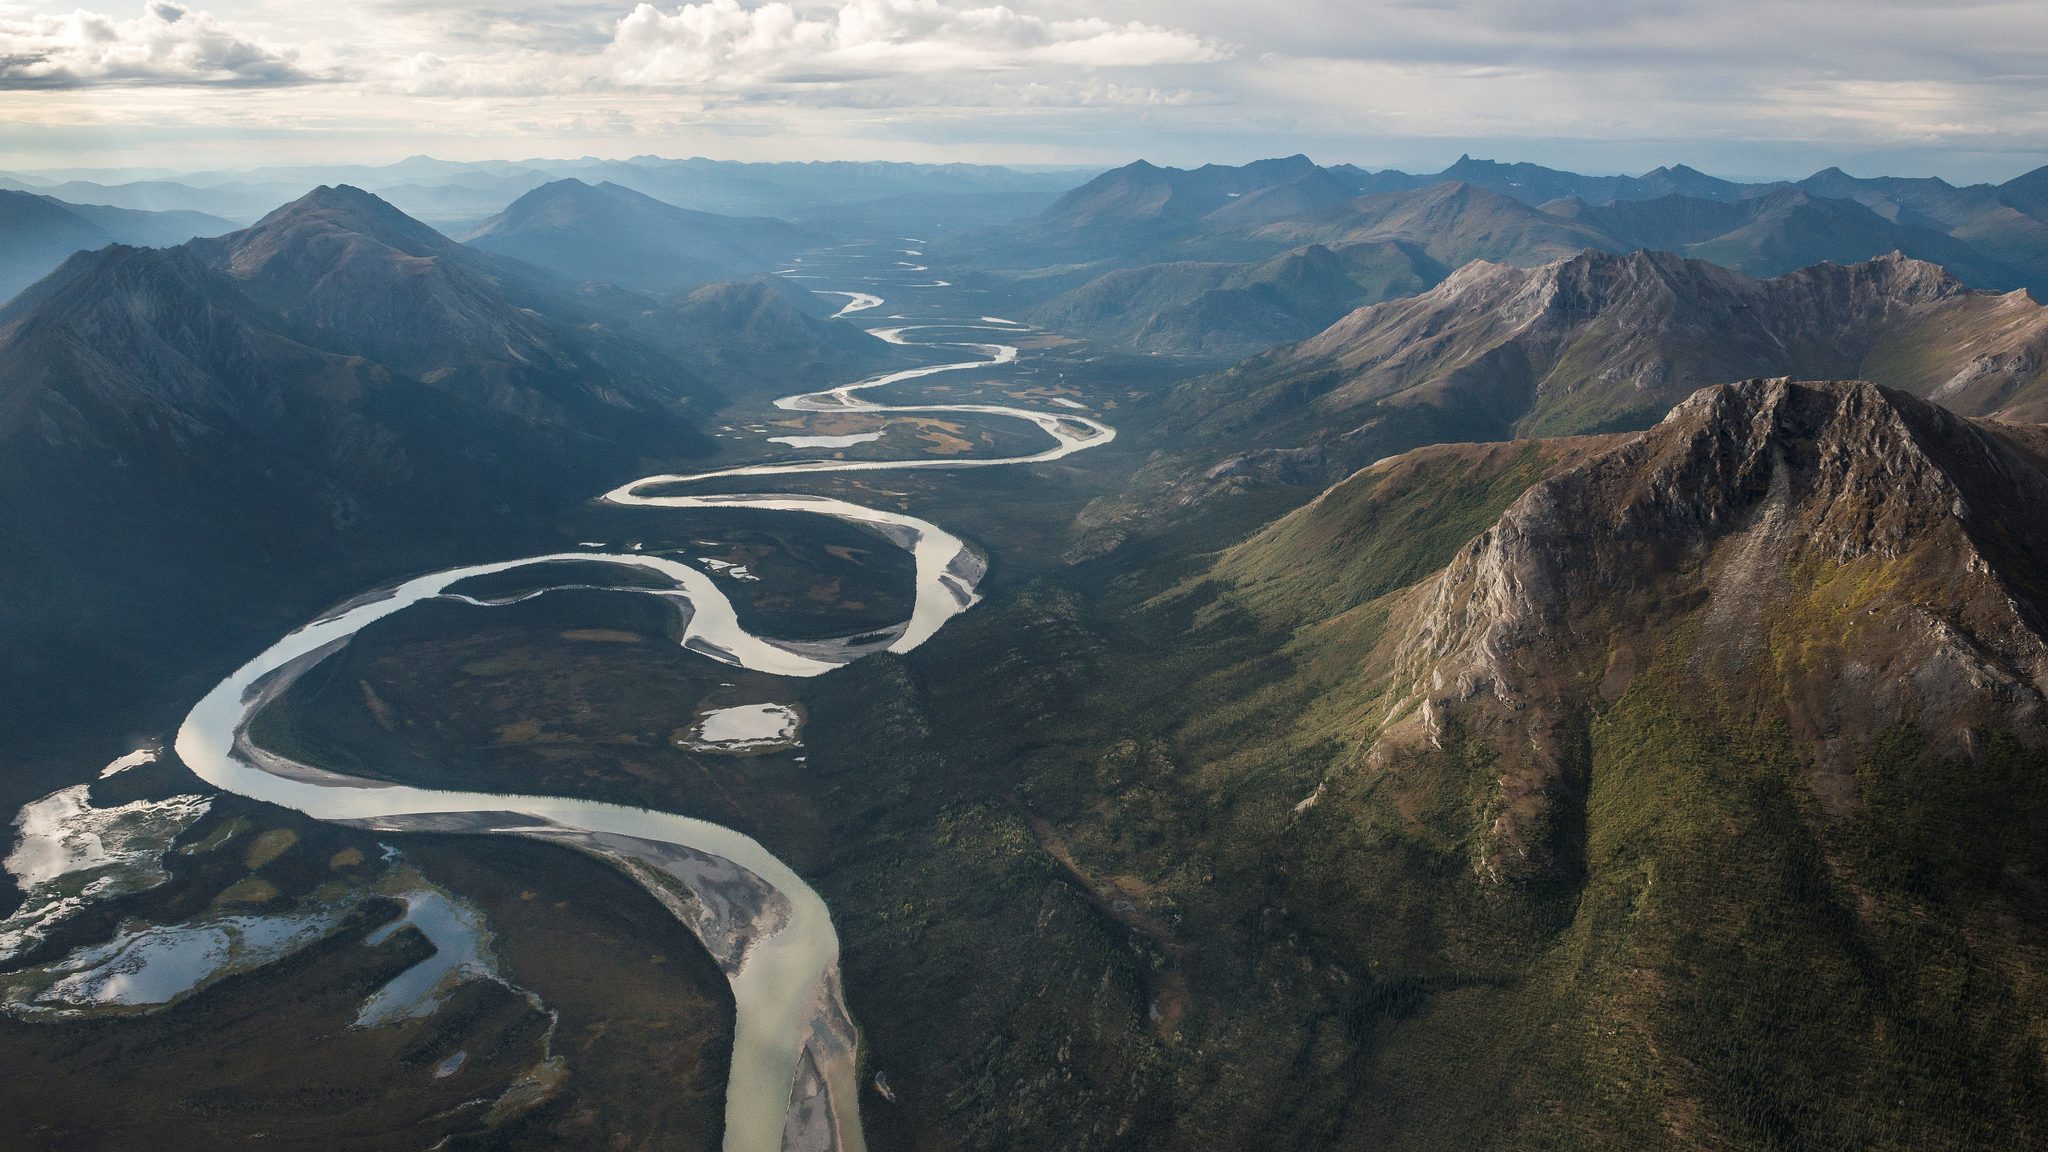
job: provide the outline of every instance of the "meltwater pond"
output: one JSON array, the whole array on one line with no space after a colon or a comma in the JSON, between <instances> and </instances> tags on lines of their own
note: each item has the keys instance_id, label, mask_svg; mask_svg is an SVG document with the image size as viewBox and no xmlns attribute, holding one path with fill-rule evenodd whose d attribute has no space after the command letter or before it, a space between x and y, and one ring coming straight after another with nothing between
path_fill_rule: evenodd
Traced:
<instances>
[{"instance_id":1,"label":"meltwater pond","mask_svg":"<svg viewBox=\"0 0 2048 1152\"><path fill-rule=\"evenodd\" d=\"M489 939L481 911L435 887L422 884L395 893L406 904L406 913L364 938L367 945L380 945L406 926L420 931L434 947L434 954L395 977L362 1005L356 1023L358 1027L371 1027L430 1015L454 987L472 978L497 978L496 965L487 952Z\"/></svg>"}]
</instances>

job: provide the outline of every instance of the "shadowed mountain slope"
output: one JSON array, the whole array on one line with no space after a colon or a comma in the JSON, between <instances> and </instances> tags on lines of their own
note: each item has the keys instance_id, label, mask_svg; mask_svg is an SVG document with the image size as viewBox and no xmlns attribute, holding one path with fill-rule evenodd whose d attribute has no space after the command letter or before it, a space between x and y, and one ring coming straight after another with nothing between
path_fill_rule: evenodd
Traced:
<instances>
[{"instance_id":1,"label":"shadowed mountain slope","mask_svg":"<svg viewBox=\"0 0 2048 1152\"><path fill-rule=\"evenodd\" d=\"M831 318L838 304L827 305L812 292L770 275L704 285L641 309L627 328L648 342L672 352L718 383L719 391L728 397L766 399L796 388L854 379L899 362L902 351L851 323Z\"/></svg>"},{"instance_id":2,"label":"shadowed mountain slope","mask_svg":"<svg viewBox=\"0 0 2048 1152\"><path fill-rule=\"evenodd\" d=\"M59 266L71 254L117 243L145 246L164 246L231 230L235 225L223 219L189 211L156 212L68 203L49 196L26 192L0 190L0 304Z\"/></svg>"},{"instance_id":3,"label":"shadowed mountain slope","mask_svg":"<svg viewBox=\"0 0 2048 1152\"><path fill-rule=\"evenodd\" d=\"M1648 200L1616 201L1597 208L1575 203L1551 207L1553 213L1581 221L1604 232L1617 250L1644 248L1676 252L1756 276L1775 276L1825 261L1851 264L1891 250L1940 265L1961 280L1980 288L2009 289L2030 281L2025 274L1933 224L1886 217L1854 200L1813 193L1801 186L1725 203L1677 196ZM2005 237L1992 233L1995 251L2006 252Z\"/></svg>"},{"instance_id":4,"label":"shadowed mountain slope","mask_svg":"<svg viewBox=\"0 0 2048 1152\"><path fill-rule=\"evenodd\" d=\"M460 549L503 550L531 537L548 511L583 499L648 460L679 461L708 449L693 414L713 394L670 354L591 325L547 284L457 245L362 191L322 187L244 231L169 249L110 248L78 255L0 312L0 536L10 540L5 567L5 677L11 691L33 681L53 713L81 705L138 670L162 665L165 646L212 647L270 622L236 604L296 612L357 584ZM294 588L292 605L256 594L271 584Z\"/></svg>"},{"instance_id":5,"label":"shadowed mountain slope","mask_svg":"<svg viewBox=\"0 0 2048 1152\"><path fill-rule=\"evenodd\" d=\"M1478 258L1522 264L1550 260L1590 247L1610 247L1613 242L1600 230L1549 214L1515 199L1466 183L1446 183L1412 191L1365 196L1309 215L1260 225L1253 235L1273 242L1343 244L1379 239L1404 239L1419 246L1433 258L1453 267Z\"/></svg>"}]
</instances>

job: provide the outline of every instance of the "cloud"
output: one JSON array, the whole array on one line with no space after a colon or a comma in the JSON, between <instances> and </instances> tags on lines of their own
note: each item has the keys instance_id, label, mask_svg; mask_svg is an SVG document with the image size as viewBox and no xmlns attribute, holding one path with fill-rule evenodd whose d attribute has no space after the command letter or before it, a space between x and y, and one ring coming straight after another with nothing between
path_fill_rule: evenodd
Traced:
<instances>
[{"instance_id":1,"label":"cloud","mask_svg":"<svg viewBox=\"0 0 2048 1152\"><path fill-rule=\"evenodd\" d=\"M612 76L621 85L739 87L750 84L844 82L895 76L1004 71L1028 68L1125 68L1212 63L1231 55L1223 45L1191 33L1139 21L1114 22L1097 17L1057 20L1021 13L1006 6L962 7L937 0L850 0L828 14L810 16L781 1L745 8L736 0L708 0L665 11L643 2L620 21L607 54Z\"/></svg>"},{"instance_id":2,"label":"cloud","mask_svg":"<svg viewBox=\"0 0 2048 1152\"><path fill-rule=\"evenodd\" d=\"M540 149L692 152L730 135L758 155L1120 161L1136 155L1185 164L1297 151L1378 166L1438 168L1462 151L1621 171L1682 159L1729 175L1794 176L1824 165L2002 179L2048 158L2048 5L2038 0L1637 0L1605 6L1577 0L727 0L389 0L178 0L194 8L131 8L138 0L0 0L0 88L51 88L0 117L0 145L15 168L69 140L67 156L111 145L177 165L202 141L256 155L286 139L309 155L342 147L410 153L448 140L467 155ZM76 5L115 8L122 18L60 12Z\"/></svg>"},{"instance_id":3,"label":"cloud","mask_svg":"<svg viewBox=\"0 0 2048 1152\"><path fill-rule=\"evenodd\" d=\"M569 67L555 54L530 50L518 50L485 55L467 55L450 58L429 52L417 53L397 65L383 83L407 95L441 97L530 97L574 93L593 86L585 69Z\"/></svg>"},{"instance_id":4,"label":"cloud","mask_svg":"<svg viewBox=\"0 0 2048 1152\"><path fill-rule=\"evenodd\" d=\"M126 19L80 10L65 15L21 16L0 12L0 89L53 88L149 84L268 87L302 84L316 79L297 66L295 52L249 37L205 11L194 11L167 0L151 0L138 17Z\"/></svg>"}]
</instances>

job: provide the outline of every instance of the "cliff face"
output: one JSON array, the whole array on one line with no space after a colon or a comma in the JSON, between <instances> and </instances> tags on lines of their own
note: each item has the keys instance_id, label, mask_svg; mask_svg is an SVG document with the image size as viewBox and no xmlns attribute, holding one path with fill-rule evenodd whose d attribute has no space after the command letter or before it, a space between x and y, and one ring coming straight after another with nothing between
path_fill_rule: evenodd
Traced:
<instances>
[{"instance_id":1,"label":"cliff face","mask_svg":"<svg viewBox=\"0 0 2048 1152\"><path fill-rule=\"evenodd\" d=\"M1370 754L1376 764L1396 767L1405 753L1452 738L1475 740L1497 753L1498 786L1477 864L1490 877L1544 866L1550 809L1582 769L1573 734L1588 709L1617 698L1654 665L1704 713L1737 725L1781 721L1813 764L1815 792L1832 808L1854 806L1854 757L1887 729L1914 724L1937 751L1971 754L1981 733L1996 730L2033 747L2048 743L2048 645L2043 642L2043 575L2048 573L2048 480L2033 440L1873 385L1753 381L1702 390L1643 435L1534 485L1422 589L1390 628L1384 657L1394 688L1388 726Z\"/></svg>"}]
</instances>

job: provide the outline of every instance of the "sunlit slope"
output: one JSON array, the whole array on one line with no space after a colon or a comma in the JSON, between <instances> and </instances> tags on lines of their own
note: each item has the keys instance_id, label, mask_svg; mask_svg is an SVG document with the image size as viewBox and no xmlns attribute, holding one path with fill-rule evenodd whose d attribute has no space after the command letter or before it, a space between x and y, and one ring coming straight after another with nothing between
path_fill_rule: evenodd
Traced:
<instances>
[{"instance_id":1,"label":"sunlit slope","mask_svg":"<svg viewBox=\"0 0 2048 1152\"><path fill-rule=\"evenodd\" d=\"M1325 930L1446 989L1375 1051L1362 1087L1463 1102L1486 1140L1594 1146L1991 1147L2030 1131L2040 1105L2040 868L2030 848L2048 828L2047 648L2042 637L2048 532L2036 511L2048 493L2040 431L1975 424L1898 393L1861 385L1754 383L1704 391L1640 438L1423 450L1360 474L1227 555L1214 571L1252 611L1294 632L1293 667L1325 679L1281 748L1334 748L1314 803L1282 821L1305 892L1330 915ZM1438 551L1518 487L1503 515L1418 580L1418 553ZM1401 1146L1428 1145L1391 1110L1382 1133Z\"/></svg>"}]
</instances>

